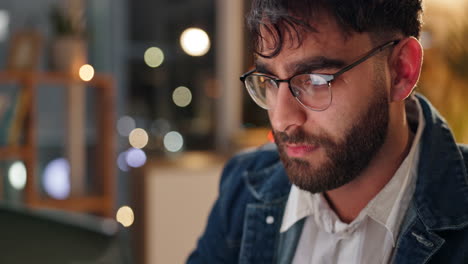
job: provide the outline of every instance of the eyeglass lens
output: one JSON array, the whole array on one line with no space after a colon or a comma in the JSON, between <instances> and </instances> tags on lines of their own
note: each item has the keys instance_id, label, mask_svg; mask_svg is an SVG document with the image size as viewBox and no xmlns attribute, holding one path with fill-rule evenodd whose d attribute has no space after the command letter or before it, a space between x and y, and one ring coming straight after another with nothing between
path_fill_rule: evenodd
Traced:
<instances>
[{"instance_id":1,"label":"eyeglass lens","mask_svg":"<svg viewBox=\"0 0 468 264\"><path fill-rule=\"evenodd\" d=\"M315 74L302 74L296 76L290 80L289 87L294 97L303 105L308 108L315 110L322 110L328 107L331 101L331 94L329 84L322 76ZM276 80L268 76L251 74L245 80L245 84L248 91L251 96L258 105L265 109L273 109L277 100L278 84Z\"/></svg>"}]
</instances>

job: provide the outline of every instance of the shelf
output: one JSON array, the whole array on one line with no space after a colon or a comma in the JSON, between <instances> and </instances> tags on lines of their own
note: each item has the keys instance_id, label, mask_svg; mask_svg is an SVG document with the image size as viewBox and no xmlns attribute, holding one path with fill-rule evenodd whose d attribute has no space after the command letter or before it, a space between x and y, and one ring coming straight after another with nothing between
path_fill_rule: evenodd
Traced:
<instances>
[{"instance_id":1,"label":"shelf","mask_svg":"<svg viewBox=\"0 0 468 264\"><path fill-rule=\"evenodd\" d=\"M29 157L31 152L30 148L29 148L25 146L13 146L9 147L0 147L0 160L9 159L25 159Z\"/></svg>"},{"instance_id":2,"label":"shelf","mask_svg":"<svg viewBox=\"0 0 468 264\"><path fill-rule=\"evenodd\" d=\"M96 73L90 81L84 81L80 79L77 75L61 72L41 72L19 71L10 71L6 72L4 71L0 71L0 81L17 81L18 79L22 79L26 77L31 78L35 78L38 82L55 83L91 83L91 84L100 82L107 81L107 82L112 81L112 77L109 75Z\"/></svg>"},{"instance_id":3,"label":"shelf","mask_svg":"<svg viewBox=\"0 0 468 264\"><path fill-rule=\"evenodd\" d=\"M46 207L71 211L90 212L109 217L113 215L115 191L115 166L114 162L115 158L114 126L115 122L115 86L112 76L98 73L88 82L81 80L75 75L60 72L56 72L0 71L0 83L18 83L20 87L30 98L25 127L23 131L24 135L24 145L0 147L0 160L11 159L22 159L28 172L24 195L25 204L34 207ZM36 138L37 118L35 97L42 84L59 84L60 88L68 89L76 84L81 84L96 91L96 120L97 137L96 156L99 160L96 165L94 174L98 175L100 184L99 196L89 195L62 200L58 200L42 197L38 188L38 178L37 174L38 160L37 151L39 144Z\"/></svg>"}]
</instances>

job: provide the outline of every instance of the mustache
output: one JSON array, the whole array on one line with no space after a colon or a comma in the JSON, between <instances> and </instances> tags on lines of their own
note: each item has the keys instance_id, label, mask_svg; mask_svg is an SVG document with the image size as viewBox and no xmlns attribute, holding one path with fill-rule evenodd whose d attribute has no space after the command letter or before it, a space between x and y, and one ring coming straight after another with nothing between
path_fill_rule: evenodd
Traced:
<instances>
[{"instance_id":1,"label":"mustache","mask_svg":"<svg viewBox=\"0 0 468 264\"><path fill-rule=\"evenodd\" d=\"M275 139L276 144L282 145L287 144L308 144L313 145L330 146L334 146L337 144L327 136L321 135L320 136L307 134L303 129L298 129L288 134L287 132L273 131L273 135Z\"/></svg>"}]
</instances>

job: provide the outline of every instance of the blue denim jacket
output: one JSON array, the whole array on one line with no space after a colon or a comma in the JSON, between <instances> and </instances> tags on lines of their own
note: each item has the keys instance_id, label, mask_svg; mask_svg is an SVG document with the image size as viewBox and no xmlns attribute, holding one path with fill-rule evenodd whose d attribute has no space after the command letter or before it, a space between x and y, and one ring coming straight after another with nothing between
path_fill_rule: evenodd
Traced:
<instances>
[{"instance_id":1,"label":"blue denim jacket","mask_svg":"<svg viewBox=\"0 0 468 264\"><path fill-rule=\"evenodd\" d=\"M290 263L302 230L303 221L296 224L285 233L279 232L285 206L291 186L274 146L268 145L254 152L240 154L228 162L222 174L219 196L210 214L205 232L201 237L194 252L190 256L187 263L191 264L202 263L234 263L249 264L272 263ZM468 146L457 145L451 132L444 120L425 98L417 95L423 110L426 126L422 136L422 144L415 192L399 233L392 263L468 263Z\"/></svg>"}]
</instances>

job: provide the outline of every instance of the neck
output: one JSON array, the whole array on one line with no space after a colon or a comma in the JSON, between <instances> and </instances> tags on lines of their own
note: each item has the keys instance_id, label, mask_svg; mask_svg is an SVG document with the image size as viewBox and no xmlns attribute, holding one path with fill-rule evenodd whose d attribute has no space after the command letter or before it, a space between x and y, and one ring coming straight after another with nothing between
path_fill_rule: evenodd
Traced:
<instances>
[{"instance_id":1,"label":"neck","mask_svg":"<svg viewBox=\"0 0 468 264\"><path fill-rule=\"evenodd\" d=\"M377 154L366 169L353 181L336 189L325 192L324 194L331 207L342 221L346 223L352 222L372 199L377 195L392 178L409 152L410 151L414 136L409 127L406 121L406 116L404 112L399 121L394 122L390 121L389 128L394 127L399 124L397 129L390 130L386 140Z\"/></svg>"}]
</instances>

